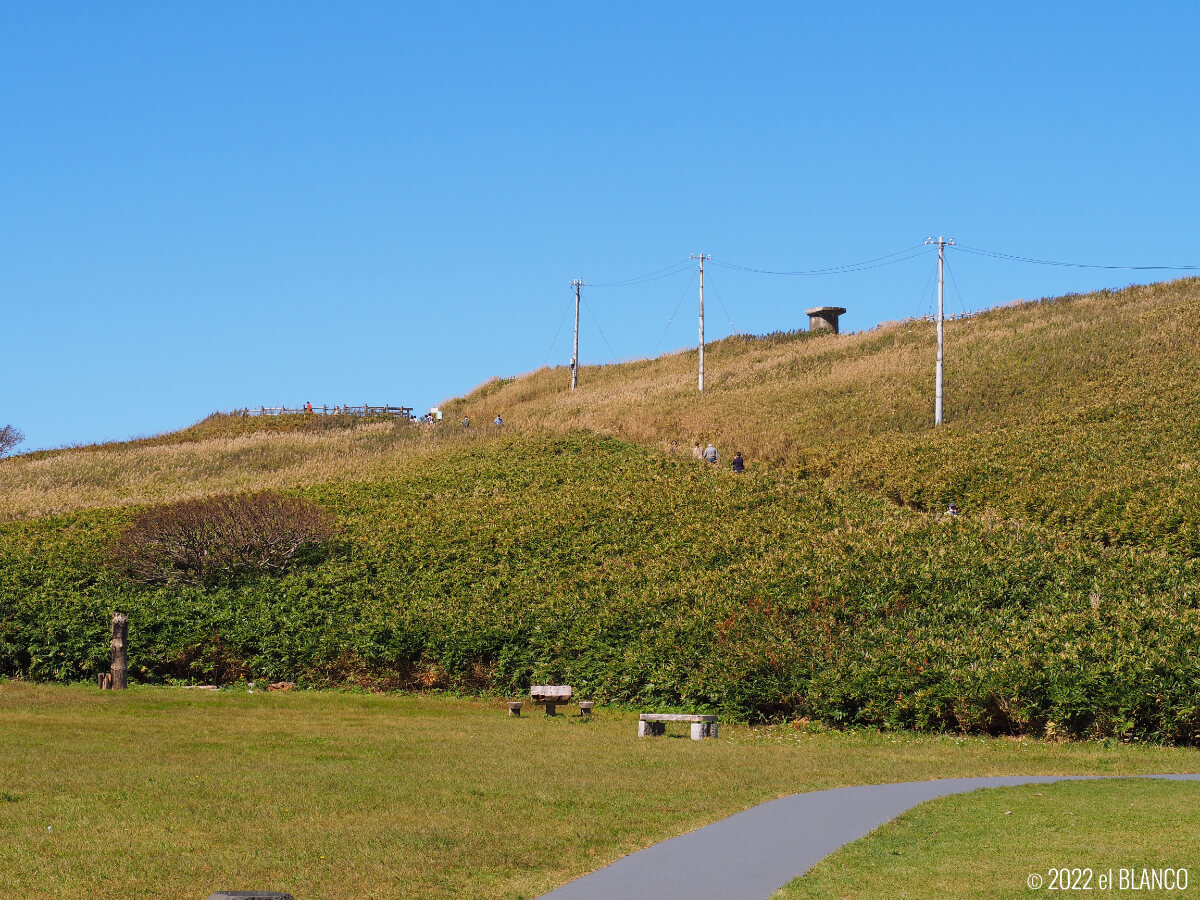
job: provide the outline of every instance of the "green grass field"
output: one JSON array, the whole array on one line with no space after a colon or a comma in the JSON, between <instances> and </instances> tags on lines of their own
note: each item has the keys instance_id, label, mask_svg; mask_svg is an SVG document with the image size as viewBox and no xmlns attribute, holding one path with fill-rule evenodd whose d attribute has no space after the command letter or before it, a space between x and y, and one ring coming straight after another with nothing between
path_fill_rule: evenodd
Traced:
<instances>
[{"instance_id":1,"label":"green grass field","mask_svg":"<svg viewBox=\"0 0 1200 900\"><path fill-rule=\"evenodd\" d=\"M695 352L583 370L575 393L561 367L489 383L446 405L442 425L213 415L187 430L150 438L0 460L0 679L0 799L0 895L202 897L217 887L280 886L301 897L529 897L648 844L779 794L838 785L968 774L1194 771L1200 745L1200 363L1200 282L1198 278L1004 308L948 326L947 426L931 429L932 325L905 321L856 335L734 337L710 347L706 394L694 392ZM336 516L340 536L288 574L207 587L135 585L105 564L110 544L140 508L191 496L277 488L318 502ZM605 704L595 722L505 719L498 699L525 693L531 682L564 682ZM1099 832L1121 827L1145 836L1151 856L1193 821L1163 794L1161 822L1131 818L1088 788L1061 788ZM634 741L634 708L721 712L720 742ZM122 696L32 682L90 682L107 665L108 621L114 608L130 613L132 692ZM433 692L422 695L300 692L283 696L244 693L247 680L295 680L302 686ZM836 886L822 870L795 889L880 895L882 881ZM964 839L914 872L987 860ZM723 456L717 469L692 461L690 443L714 440ZM216 696L158 686L195 680L232 686ZM999 868L980 896L1004 896L1017 870ZM733 450L745 452L750 470L737 478L726 467ZM913 835L949 832L950 817L908 830ZM866 878L877 867L862 860L842 868ZM939 514L950 499L965 511L953 521ZM978 842L1006 836L981 824ZM504 430L478 426L500 412Z\"/></svg>"},{"instance_id":2,"label":"green grass field","mask_svg":"<svg viewBox=\"0 0 1200 900\"><path fill-rule=\"evenodd\" d=\"M274 694L137 687L122 695L81 687L0 684L0 888L3 898L203 898L216 889L279 888L305 900L386 900L390 898L529 898L632 851L779 795L833 786L975 774L1056 773L1129 773L1196 770L1200 752L1182 749L852 731L811 733L791 727L723 726L719 741L693 742L680 736L638 741L634 715L599 707L594 721L537 716L509 719L502 704L440 697L309 692Z\"/></svg>"},{"instance_id":3,"label":"green grass field","mask_svg":"<svg viewBox=\"0 0 1200 900\"><path fill-rule=\"evenodd\" d=\"M34 679L89 680L107 664L108 618L116 607L130 614L131 671L137 680L292 680L317 686L442 687L506 694L522 694L530 683L570 683L599 700L719 711L747 722L810 716L830 724L1007 734L1024 733L1195 742L1200 731L1199 584L1192 560L1172 554L1066 540L1049 527L975 514L952 521L784 471L734 474L584 431L562 436L517 432L411 452L373 480L314 484L300 492L334 512L343 533L324 557L285 575L220 587L146 587L126 583L104 564L105 548L131 514L128 509L87 510L0 526L0 671Z\"/></svg>"},{"instance_id":4,"label":"green grass field","mask_svg":"<svg viewBox=\"0 0 1200 900\"><path fill-rule=\"evenodd\" d=\"M1127 897L1133 895L1200 896L1200 783L1130 780L1061 783L984 790L937 800L920 806L822 861L808 874L779 891L774 900L867 900L881 897L914 900L988 900L1038 896ZM1140 881L1142 869L1187 869L1186 890L1132 891L1128 884ZM1031 890L1029 876L1041 878L1039 887ZM1079 869L1064 878L1061 869ZM1130 880L1122 888L1122 868Z\"/></svg>"}]
</instances>

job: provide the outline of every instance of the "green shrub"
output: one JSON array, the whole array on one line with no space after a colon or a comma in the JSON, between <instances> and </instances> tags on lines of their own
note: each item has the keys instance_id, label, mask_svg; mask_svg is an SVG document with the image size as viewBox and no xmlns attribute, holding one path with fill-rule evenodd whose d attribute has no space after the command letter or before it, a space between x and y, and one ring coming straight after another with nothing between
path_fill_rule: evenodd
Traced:
<instances>
[{"instance_id":1,"label":"green shrub","mask_svg":"<svg viewBox=\"0 0 1200 900\"><path fill-rule=\"evenodd\" d=\"M106 617L117 605L131 614L131 677L142 680L254 678L381 687L443 687L521 695L532 681L570 682L585 696L648 707L714 710L744 721L809 716L836 725L892 728L1200 742L1200 607L1196 563L1189 555L1066 539L1043 526L964 515L953 522L789 475L733 475L596 436L578 434L562 438L510 436L500 443L456 449L433 466L402 468L383 481L319 486L303 492L345 525L320 562L282 575L212 586L130 584L102 565L106 546L136 515L125 511L90 512L0 527L0 674L63 681L88 678L107 663Z\"/></svg>"}]
</instances>

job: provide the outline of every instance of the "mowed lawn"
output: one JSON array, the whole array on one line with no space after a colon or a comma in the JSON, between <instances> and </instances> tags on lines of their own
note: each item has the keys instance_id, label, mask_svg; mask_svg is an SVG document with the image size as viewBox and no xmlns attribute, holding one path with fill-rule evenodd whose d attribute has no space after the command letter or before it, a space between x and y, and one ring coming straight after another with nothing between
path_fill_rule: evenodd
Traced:
<instances>
[{"instance_id":1,"label":"mowed lawn","mask_svg":"<svg viewBox=\"0 0 1200 900\"><path fill-rule=\"evenodd\" d=\"M638 741L635 714L599 708L593 721L536 715L510 720L501 703L426 696L302 692L274 694L139 687L118 695L83 686L44 686L7 682L0 692L0 898L203 898L216 889L285 889L301 900L470 897L530 898L627 853L775 796L842 785L966 775L1037 773L1107 774L1200 771L1200 753L1193 750L872 733L810 733L788 726L761 728L722 726L720 739L695 743L681 736ZM1109 795L1099 789L1078 807L1080 817L1109 808Z\"/></svg>"},{"instance_id":2,"label":"mowed lawn","mask_svg":"<svg viewBox=\"0 0 1200 900\"><path fill-rule=\"evenodd\" d=\"M1200 782L1123 779L1114 781L1066 782L984 790L943 798L922 805L823 860L811 872L780 891L775 900L872 900L876 898L991 900L1038 895L1106 897L1153 895L1200 898ZM1175 870L1171 880L1155 889L1136 892L1131 885L1140 884L1143 870ZM1064 886L1063 869L1071 870ZM1187 870L1186 880L1177 870Z\"/></svg>"}]
</instances>

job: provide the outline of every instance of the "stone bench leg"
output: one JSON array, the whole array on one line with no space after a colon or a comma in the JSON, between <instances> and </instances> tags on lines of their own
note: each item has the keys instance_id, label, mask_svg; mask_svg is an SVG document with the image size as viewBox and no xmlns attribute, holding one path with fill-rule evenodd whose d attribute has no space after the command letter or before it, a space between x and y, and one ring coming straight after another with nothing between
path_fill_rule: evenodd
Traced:
<instances>
[{"instance_id":1,"label":"stone bench leg","mask_svg":"<svg viewBox=\"0 0 1200 900\"><path fill-rule=\"evenodd\" d=\"M640 738L651 736L660 736L665 734L665 723L661 722L655 722L639 721L638 736Z\"/></svg>"},{"instance_id":2,"label":"stone bench leg","mask_svg":"<svg viewBox=\"0 0 1200 900\"><path fill-rule=\"evenodd\" d=\"M701 740L707 738L717 738L717 723L691 723L691 740Z\"/></svg>"}]
</instances>

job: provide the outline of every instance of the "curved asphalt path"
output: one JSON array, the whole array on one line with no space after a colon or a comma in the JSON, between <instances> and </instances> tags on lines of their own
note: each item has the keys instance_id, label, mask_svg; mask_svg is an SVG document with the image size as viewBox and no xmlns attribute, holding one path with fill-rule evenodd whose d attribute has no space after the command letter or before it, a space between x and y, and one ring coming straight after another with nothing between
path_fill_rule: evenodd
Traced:
<instances>
[{"instance_id":1,"label":"curved asphalt path","mask_svg":"<svg viewBox=\"0 0 1200 900\"><path fill-rule=\"evenodd\" d=\"M639 851L544 895L547 900L634 900L651 896L659 900L750 900L769 897L786 883L803 874L825 856L924 801L983 788L1124 776L996 776L859 786L796 794L767 802L707 826ZM1199 774L1131 776L1175 780L1200 780Z\"/></svg>"}]
</instances>

